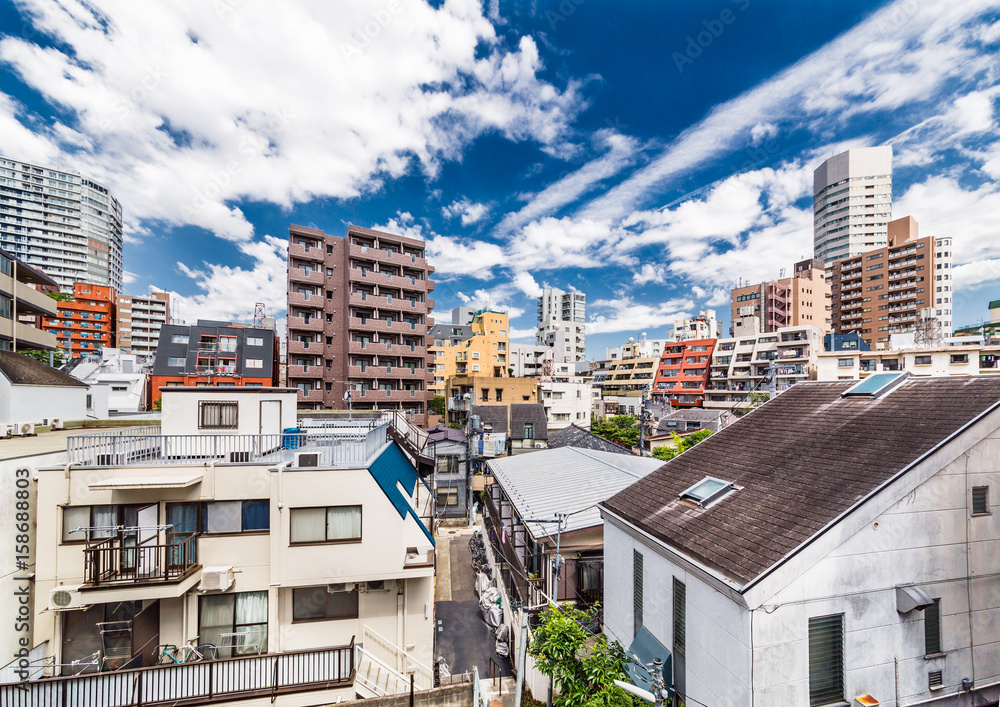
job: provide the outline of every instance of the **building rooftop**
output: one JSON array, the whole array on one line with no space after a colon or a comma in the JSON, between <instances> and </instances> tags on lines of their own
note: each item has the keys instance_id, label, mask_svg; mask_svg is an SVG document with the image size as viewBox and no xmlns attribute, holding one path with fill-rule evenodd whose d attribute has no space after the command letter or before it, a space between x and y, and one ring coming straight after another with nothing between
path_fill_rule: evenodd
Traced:
<instances>
[{"instance_id":1,"label":"building rooftop","mask_svg":"<svg viewBox=\"0 0 1000 707\"><path fill-rule=\"evenodd\" d=\"M79 387L87 388L86 384L63 372L22 354L0 350L0 374L4 375L13 385L29 385Z\"/></svg>"},{"instance_id":2,"label":"building rooftop","mask_svg":"<svg viewBox=\"0 0 1000 707\"><path fill-rule=\"evenodd\" d=\"M472 405L470 408L469 417L478 416L483 424L491 424L493 433L504 434L508 433L508 408L504 405Z\"/></svg>"},{"instance_id":3,"label":"building rooftop","mask_svg":"<svg viewBox=\"0 0 1000 707\"><path fill-rule=\"evenodd\" d=\"M610 441L574 424L565 428L548 433L548 447L551 449L565 447L571 447L624 455L634 456L632 450Z\"/></svg>"},{"instance_id":4,"label":"building rooftop","mask_svg":"<svg viewBox=\"0 0 1000 707\"><path fill-rule=\"evenodd\" d=\"M961 377L909 378L880 396L843 397L858 381L801 382L603 503L608 511L739 584L746 584L775 567L782 559L865 501L868 496L984 414L1000 406L1000 377ZM681 499L681 494L702 483L708 477L736 485L734 490L706 508Z\"/></svg>"},{"instance_id":5,"label":"building rooftop","mask_svg":"<svg viewBox=\"0 0 1000 707\"><path fill-rule=\"evenodd\" d=\"M501 484L520 515L524 518L554 518L556 513L571 513L563 529L564 533L600 526L603 522L596 504L656 470L662 464L658 460L616 453L569 447L536 451L526 454L489 460L488 464L497 482ZM537 538L556 531L555 522L542 526L531 524L531 532Z\"/></svg>"},{"instance_id":6,"label":"building rooftop","mask_svg":"<svg viewBox=\"0 0 1000 707\"><path fill-rule=\"evenodd\" d=\"M534 424L533 439L547 440L548 436L547 429L547 418L543 403L515 403L510 405L510 436L514 439L525 439L524 428L526 424Z\"/></svg>"}]
</instances>

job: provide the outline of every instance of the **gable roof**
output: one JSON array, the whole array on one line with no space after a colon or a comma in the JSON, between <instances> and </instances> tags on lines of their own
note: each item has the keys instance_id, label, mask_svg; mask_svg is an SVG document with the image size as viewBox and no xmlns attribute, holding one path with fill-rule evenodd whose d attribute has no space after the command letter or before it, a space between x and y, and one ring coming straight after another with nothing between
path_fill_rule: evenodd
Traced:
<instances>
[{"instance_id":1,"label":"gable roof","mask_svg":"<svg viewBox=\"0 0 1000 707\"><path fill-rule=\"evenodd\" d=\"M87 384L65 373L22 354L10 351L0 350L0 373L6 377L12 385L30 385L77 387L88 388Z\"/></svg>"},{"instance_id":2,"label":"gable roof","mask_svg":"<svg viewBox=\"0 0 1000 707\"><path fill-rule=\"evenodd\" d=\"M596 504L657 469L662 464L658 460L607 452L564 447L537 451L509 457L491 459L488 463L496 482L500 484L521 516L525 518L554 518L555 513L574 513L566 519L563 533L602 525L602 520ZM537 539L549 532L556 533L556 523L543 524L531 523L531 533Z\"/></svg>"},{"instance_id":3,"label":"gable roof","mask_svg":"<svg viewBox=\"0 0 1000 707\"><path fill-rule=\"evenodd\" d=\"M473 415L478 415L482 423L488 423L492 424L494 433L501 434L506 434L508 431L508 408L504 405L471 405L469 414L470 420Z\"/></svg>"},{"instance_id":4,"label":"gable roof","mask_svg":"<svg viewBox=\"0 0 1000 707\"><path fill-rule=\"evenodd\" d=\"M453 429L442 425L427 429L429 441L440 442L446 441L462 443L468 443L467 435L461 429Z\"/></svg>"},{"instance_id":5,"label":"gable roof","mask_svg":"<svg viewBox=\"0 0 1000 707\"><path fill-rule=\"evenodd\" d=\"M1000 406L1000 377L911 378L880 398L845 398L840 395L858 381L801 382L601 504L609 511L702 564L744 584L753 581L900 472L984 414ZM690 507L679 500L679 495L708 476L735 483L738 489L707 508Z\"/></svg>"},{"instance_id":6,"label":"gable roof","mask_svg":"<svg viewBox=\"0 0 1000 707\"><path fill-rule=\"evenodd\" d=\"M631 450L599 436L586 429L572 424L565 428L548 433L548 445L549 449L564 447L572 447L625 455L635 455Z\"/></svg>"},{"instance_id":7,"label":"gable roof","mask_svg":"<svg viewBox=\"0 0 1000 707\"><path fill-rule=\"evenodd\" d=\"M418 483L422 483L416 470L403 453L395 442L390 442L378 457L368 467L369 472L402 519L409 515L413 517L419 527L431 544L436 545L433 536L420 517L410 500L404 497L399 488L401 486L412 499Z\"/></svg>"},{"instance_id":8,"label":"gable roof","mask_svg":"<svg viewBox=\"0 0 1000 707\"><path fill-rule=\"evenodd\" d=\"M539 440L547 440L548 436L547 427L547 419L543 403L515 403L510 405L510 435L512 439L523 439L525 423L534 424L533 438Z\"/></svg>"}]
</instances>

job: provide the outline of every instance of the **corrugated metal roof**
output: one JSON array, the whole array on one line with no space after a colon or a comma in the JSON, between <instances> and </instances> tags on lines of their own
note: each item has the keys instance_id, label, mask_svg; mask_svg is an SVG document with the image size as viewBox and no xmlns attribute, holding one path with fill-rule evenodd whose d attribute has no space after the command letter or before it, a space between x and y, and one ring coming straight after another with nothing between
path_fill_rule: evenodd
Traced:
<instances>
[{"instance_id":1,"label":"corrugated metal roof","mask_svg":"<svg viewBox=\"0 0 1000 707\"><path fill-rule=\"evenodd\" d=\"M609 498L663 465L661 460L572 447L562 447L491 460L488 465L522 518L555 518L555 513L569 513L589 508L568 518L563 533L603 525L596 504ZM549 532L556 534L556 523L542 525L530 524L532 535L538 538Z\"/></svg>"}]
</instances>

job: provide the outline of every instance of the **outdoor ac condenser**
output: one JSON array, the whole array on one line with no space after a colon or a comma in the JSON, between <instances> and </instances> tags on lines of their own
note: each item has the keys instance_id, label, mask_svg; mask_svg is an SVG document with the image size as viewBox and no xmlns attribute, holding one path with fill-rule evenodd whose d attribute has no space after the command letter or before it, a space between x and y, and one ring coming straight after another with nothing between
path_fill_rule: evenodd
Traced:
<instances>
[{"instance_id":1,"label":"outdoor ac condenser","mask_svg":"<svg viewBox=\"0 0 1000 707\"><path fill-rule=\"evenodd\" d=\"M231 566L223 567L203 567L201 579L199 586L199 591L225 591L232 587L234 580L234 572Z\"/></svg>"}]
</instances>

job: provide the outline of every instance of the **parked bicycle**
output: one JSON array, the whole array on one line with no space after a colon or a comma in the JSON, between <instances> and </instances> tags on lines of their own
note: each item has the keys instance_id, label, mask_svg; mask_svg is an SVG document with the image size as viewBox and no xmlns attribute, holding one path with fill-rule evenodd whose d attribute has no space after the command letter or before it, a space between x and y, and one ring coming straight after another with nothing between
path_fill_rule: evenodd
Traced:
<instances>
[{"instance_id":1,"label":"parked bicycle","mask_svg":"<svg viewBox=\"0 0 1000 707\"><path fill-rule=\"evenodd\" d=\"M155 652L157 665L171 665L218 659L218 650L216 646L210 643L196 644L200 636L197 636L186 644L179 647L172 644L162 644L156 647Z\"/></svg>"}]
</instances>

